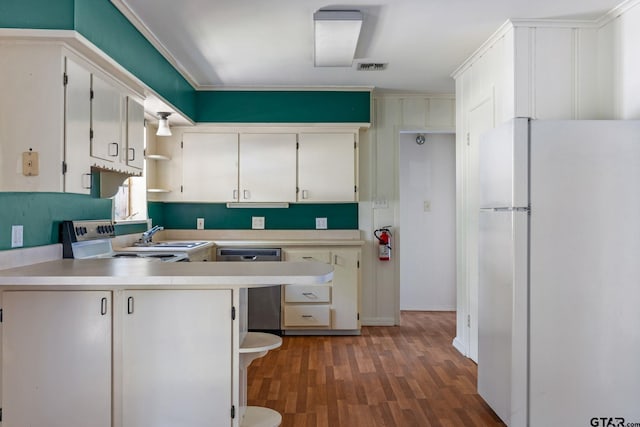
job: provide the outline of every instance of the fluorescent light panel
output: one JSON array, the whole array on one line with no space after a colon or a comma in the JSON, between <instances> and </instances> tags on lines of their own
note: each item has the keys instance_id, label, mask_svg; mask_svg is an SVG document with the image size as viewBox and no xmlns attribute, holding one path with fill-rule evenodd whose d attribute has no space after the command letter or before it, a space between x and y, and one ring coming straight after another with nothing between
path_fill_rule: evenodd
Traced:
<instances>
[{"instance_id":1,"label":"fluorescent light panel","mask_svg":"<svg viewBox=\"0 0 640 427\"><path fill-rule=\"evenodd\" d=\"M362 25L362 13L359 11L345 10L326 10L314 12L315 40L315 54L314 65L317 67L351 67L352 65L359 36Z\"/></svg>"}]
</instances>

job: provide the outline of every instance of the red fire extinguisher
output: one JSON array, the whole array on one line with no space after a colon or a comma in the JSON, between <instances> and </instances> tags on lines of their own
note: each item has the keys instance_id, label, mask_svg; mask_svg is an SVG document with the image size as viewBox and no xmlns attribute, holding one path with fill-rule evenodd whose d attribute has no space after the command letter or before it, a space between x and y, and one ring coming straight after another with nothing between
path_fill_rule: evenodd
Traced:
<instances>
[{"instance_id":1,"label":"red fire extinguisher","mask_svg":"<svg viewBox=\"0 0 640 427\"><path fill-rule=\"evenodd\" d=\"M378 239L379 243L378 249L379 251L379 260L384 261L389 261L391 256L391 233L388 227L384 227L374 231L374 236Z\"/></svg>"}]
</instances>

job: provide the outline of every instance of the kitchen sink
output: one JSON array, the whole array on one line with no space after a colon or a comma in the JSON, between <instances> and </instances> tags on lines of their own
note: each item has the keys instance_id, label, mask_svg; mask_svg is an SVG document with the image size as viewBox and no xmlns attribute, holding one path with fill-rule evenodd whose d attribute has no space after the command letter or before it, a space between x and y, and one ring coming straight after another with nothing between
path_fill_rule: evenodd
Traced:
<instances>
[{"instance_id":1,"label":"kitchen sink","mask_svg":"<svg viewBox=\"0 0 640 427\"><path fill-rule=\"evenodd\" d=\"M164 242L137 243L134 245L137 247L143 247L166 248L174 248L191 249L203 245L207 243L206 241L190 242L174 241L166 241Z\"/></svg>"}]
</instances>

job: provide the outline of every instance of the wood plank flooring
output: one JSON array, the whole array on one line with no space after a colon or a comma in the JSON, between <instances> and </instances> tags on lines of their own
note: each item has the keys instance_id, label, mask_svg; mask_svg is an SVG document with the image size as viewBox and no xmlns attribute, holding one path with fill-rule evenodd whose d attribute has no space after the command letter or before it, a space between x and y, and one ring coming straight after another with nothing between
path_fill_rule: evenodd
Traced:
<instances>
[{"instance_id":1,"label":"wood plank flooring","mask_svg":"<svg viewBox=\"0 0 640 427\"><path fill-rule=\"evenodd\" d=\"M403 312L400 327L363 327L361 336L301 336L284 336L282 347L253 362L248 371L248 404L269 407L282 413L284 427L453 426L504 426L502 422L476 393L476 364L458 353L452 346L455 330L455 312Z\"/></svg>"}]
</instances>

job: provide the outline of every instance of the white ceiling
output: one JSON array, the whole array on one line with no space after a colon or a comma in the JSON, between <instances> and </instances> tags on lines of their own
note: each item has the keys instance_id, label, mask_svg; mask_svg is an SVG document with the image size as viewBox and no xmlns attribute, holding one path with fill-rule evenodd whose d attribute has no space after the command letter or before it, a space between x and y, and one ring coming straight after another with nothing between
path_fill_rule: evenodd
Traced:
<instances>
[{"instance_id":1,"label":"white ceiling","mask_svg":"<svg viewBox=\"0 0 640 427\"><path fill-rule=\"evenodd\" d=\"M129 9L169 54L174 64L196 88L223 87L269 87L372 86L385 91L400 92L454 93L454 83L450 74L509 18L534 19L598 19L622 0L350 0L346 3L332 3L321 0L111 0L119 7ZM365 60L388 62L388 68L383 71L357 71L355 67L335 68L313 68L313 14L317 9L359 9L364 15L363 27L356 52L356 61Z\"/></svg>"}]
</instances>

